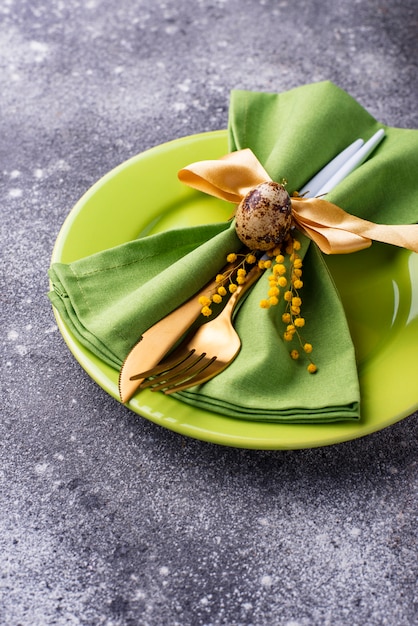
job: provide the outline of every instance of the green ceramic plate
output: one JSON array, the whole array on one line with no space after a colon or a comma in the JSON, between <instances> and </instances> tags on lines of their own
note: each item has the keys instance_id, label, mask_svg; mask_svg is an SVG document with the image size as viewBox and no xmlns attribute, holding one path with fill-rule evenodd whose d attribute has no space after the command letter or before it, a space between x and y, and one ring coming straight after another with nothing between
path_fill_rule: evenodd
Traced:
<instances>
[{"instance_id":1,"label":"green ceramic plate","mask_svg":"<svg viewBox=\"0 0 418 626\"><path fill-rule=\"evenodd\" d=\"M292 449L316 447L343 442L375 432L413 413L418 407L418 255L404 250L374 243L370 249L355 254L330 257L328 262L344 303L358 357L362 404L361 421L330 424L298 425L263 423L233 419L193 408L174 398L145 390L132 399L128 405L131 410L164 427L190 437L229 446L259 449ZM79 201L70 213L59 234L53 253L52 261L69 262L143 235L176 227L224 220L230 216L230 205L190 189L177 181L177 170L194 161L217 158L228 152L226 131L218 131L183 138L151 149L125 162L98 181ZM58 315L59 328L73 355L90 376L110 395L118 399L118 372L106 365L77 342Z\"/></svg>"}]
</instances>

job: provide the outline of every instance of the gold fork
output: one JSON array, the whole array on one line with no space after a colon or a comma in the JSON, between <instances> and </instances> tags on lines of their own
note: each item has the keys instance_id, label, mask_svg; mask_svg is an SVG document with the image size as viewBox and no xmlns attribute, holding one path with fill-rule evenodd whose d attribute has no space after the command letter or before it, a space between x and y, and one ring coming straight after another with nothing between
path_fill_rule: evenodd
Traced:
<instances>
[{"instance_id":1,"label":"gold fork","mask_svg":"<svg viewBox=\"0 0 418 626\"><path fill-rule=\"evenodd\" d=\"M168 394L205 382L221 372L235 359L241 347L241 341L231 322L232 317L237 305L247 291L258 278L264 270L256 265L248 274L244 283L238 286L237 290L232 294L224 308L216 318L206 323L190 336L185 339L175 350L156 367L131 377L132 381L146 379L139 385L139 390L149 387L153 391L161 390Z\"/></svg>"},{"instance_id":2,"label":"gold fork","mask_svg":"<svg viewBox=\"0 0 418 626\"><path fill-rule=\"evenodd\" d=\"M120 370L118 385L120 398L123 403L127 402L139 388L141 381L145 377L137 373L140 369L149 371L160 363L163 358L168 354L171 349L187 332L201 315L202 306L199 302L199 296L205 296L209 297L216 293L219 285L215 278L210 281L197 293L179 307L164 317L147 330L133 347L126 358ZM236 269L232 263L223 267L221 273L228 275Z\"/></svg>"}]
</instances>

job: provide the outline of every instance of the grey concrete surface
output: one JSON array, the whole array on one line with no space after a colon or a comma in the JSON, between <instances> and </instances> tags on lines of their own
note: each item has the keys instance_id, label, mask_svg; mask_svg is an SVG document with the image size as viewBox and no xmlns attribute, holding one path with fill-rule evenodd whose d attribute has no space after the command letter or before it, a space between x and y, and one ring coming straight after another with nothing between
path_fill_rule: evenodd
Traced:
<instances>
[{"instance_id":1,"label":"grey concrete surface","mask_svg":"<svg viewBox=\"0 0 418 626\"><path fill-rule=\"evenodd\" d=\"M335 446L310 450L273 452L232 449L192 440L149 423L114 401L85 374L63 343L45 295L48 286L46 274L53 245L65 216L83 192L112 167L147 148L184 135L226 127L229 92L232 88L279 91L328 78L347 90L380 121L395 126L418 128L418 8L416 0L318 0L311 1L235 0L2 0L0 7L1 377L0 466L0 625L5 626L162 626L271 626L410 626L418 623L417 556L417 423L416 414L372 436Z\"/></svg>"}]
</instances>

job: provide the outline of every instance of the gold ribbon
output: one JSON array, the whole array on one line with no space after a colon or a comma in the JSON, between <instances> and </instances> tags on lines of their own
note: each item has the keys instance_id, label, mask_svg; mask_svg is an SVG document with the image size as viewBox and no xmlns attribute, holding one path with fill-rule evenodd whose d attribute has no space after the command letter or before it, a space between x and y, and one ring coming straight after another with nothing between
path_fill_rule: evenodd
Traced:
<instances>
[{"instance_id":1,"label":"gold ribbon","mask_svg":"<svg viewBox=\"0 0 418 626\"><path fill-rule=\"evenodd\" d=\"M389 225L377 224L349 214L336 205L320 198L305 198L297 196L291 196L292 216L297 228L315 242L325 254L343 254L357 251L369 247L374 240L409 249L418 252L418 225ZM238 204L249 191L261 183L272 180L250 148L230 153L217 160L209 160L196 162L180 170L178 174L180 181L191 187L224 200Z\"/></svg>"}]
</instances>

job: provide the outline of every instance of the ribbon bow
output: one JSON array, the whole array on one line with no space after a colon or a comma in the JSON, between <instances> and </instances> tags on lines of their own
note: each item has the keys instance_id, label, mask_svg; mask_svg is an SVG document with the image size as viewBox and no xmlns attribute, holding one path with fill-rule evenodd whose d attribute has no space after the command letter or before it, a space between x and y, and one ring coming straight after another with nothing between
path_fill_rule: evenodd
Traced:
<instances>
[{"instance_id":1,"label":"ribbon bow","mask_svg":"<svg viewBox=\"0 0 418 626\"><path fill-rule=\"evenodd\" d=\"M321 198L308 198L295 195L291 197L292 219L297 228L317 244L321 251L327 254L345 254L361 250L370 246L373 240L391 244L418 252L418 225L389 225L377 224L349 214L336 205ZM250 149L243 149L226 155L218 160L207 160L194 163L180 170L178 174L180 181L191 187L232 203L239 204L246 194L259 184L272 180L254 154Z\"/></svg>"}]
</instances>

